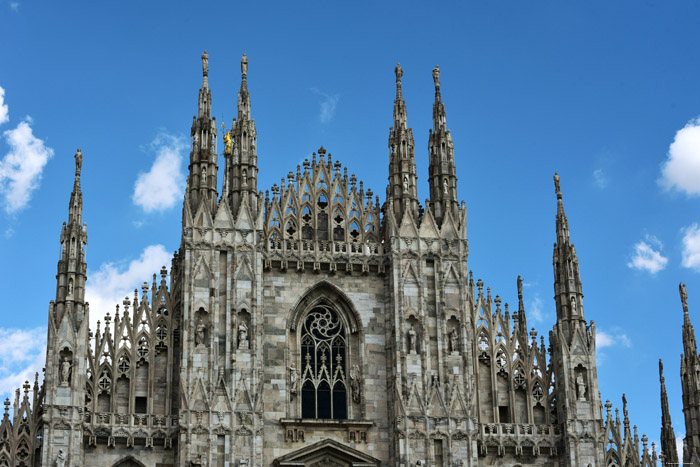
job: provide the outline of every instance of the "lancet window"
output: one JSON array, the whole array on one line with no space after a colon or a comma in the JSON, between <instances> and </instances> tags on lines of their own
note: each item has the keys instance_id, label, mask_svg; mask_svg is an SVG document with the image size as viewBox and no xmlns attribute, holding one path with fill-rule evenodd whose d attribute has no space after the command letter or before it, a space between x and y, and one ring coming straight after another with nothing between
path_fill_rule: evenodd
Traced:
<instances>
[{"instance_id":1,"label":"lancet window","mask_svg":"<svg viewBox=\"0 0 700 467\"><path fill-rule=\"evenodd\" d=\"M301 380L302 404L302 418L331 419L346 419L348 411L346 371L347 361L347 339L345 325L333 308L323 305L314 308L307 314L301 324L301 344L302 376Z\"/></svg>"}]
</instances>

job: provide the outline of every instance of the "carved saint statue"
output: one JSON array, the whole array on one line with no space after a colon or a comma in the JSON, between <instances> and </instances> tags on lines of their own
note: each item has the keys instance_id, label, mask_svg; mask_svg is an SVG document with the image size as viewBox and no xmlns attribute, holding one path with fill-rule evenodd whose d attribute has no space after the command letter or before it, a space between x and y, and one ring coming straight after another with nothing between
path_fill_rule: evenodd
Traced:
<instances>
[{"instance_id":1,"label":"carved saint statue","mask_svg":"<svg viewBox=\"0 0 700 467\"><path fill-rule=\"evenodd\" d=\"M403 193L408 193L409 185L408 181L408 177L406 176L404 176L403 185Z\"/></svg>"},{"instance_id":2,"label":"carved saint statue","mask_svg":"<svg viewBox=\"0 0 700 467\"><path fill-rule=\"evenodd\" d=\"M201 183L202 185L206 185L207 183L207 170L206 166L204 167L202 167L201 176Z\"/></svg>"},{"instance_id":3,"label":"carved saint statue","mask_svg":"<svg viewBox=\"0 0 700 467\"><path fill-rule=\"evenodd\" d=\"M448 183L447 179L444 179L443 182L443 191L444 195L448 195L449 193Z\"/></svg>"},{"instance_id":4,"label":"carved saint statue","mask_svg":"<svg viewBox=\"0 0 700 467\"><path fill-rule=\"evenodd\" d=\"M687 302L687 297L686 285L681 282L679 285L679 290L682 303L682 304L684 311L687 311L688 307Z\"/></svg>"},{"instance_id":5,"label":"carved saint statue","mask_svg":"<svg viewBox=\"0 0 700 467\"><path fill-rule=\"evenodd\" d=\"M243 75L246 75L247 74L248 64L248 59L246 55L247 54L244 54L241 60L241 71Z\"/></svg>"},{"instance_id":6,"label":"carved saint statue","mask_svg":"<svg viewBox=\"0 0 700 467\"><path fill-rule=\"evenodd\" d=\"M61 363L60 372L60 385L68 385L71 372L71 364L69 360L64 356Z\"/></svg>"},{"instance_id":7,"label":"carved saint statue","mask_svg":"<svg viewBox=\"0 0 700 467\"><path fill-rule=\"evenodd\" d=\"M403 75L403 71L401 66L400 63L397 63L397 65L395 68L396 82L400 81Z\"/></svg>"},{"instance_id":8,"label":"carved saint statue","mask_svg":"<svg viewBox=\"0 0 700 467\"><path fill-rule=\"evenodd\" d=\"M248 332L248 326L242 319L238 327L238 349L248 349L248 338L247 340Z\"/></svg>"},{"instance_id":9,"label":"carved saint statue","mask_svg":"<svg viewBox=\"0 0 700 467\"><path fill-rule=\"evenodd\" d=\"M432 74L434 82L436 88L439 89L440 85L439 79L440 75L439 65L435 65L437 66L432 70Z\"/></svg>"},{"instance_id":10,"label":"carved saint statue","mask_svg":"<svg viewBox=\"0 0 700 467\"><path fill-rule=\"evenodd\" d=\"M452 329L452 330L449 335L450 351L453 353L457 353L459 352L458 343L458 334L456 329Z\"/></svg>"},{"instance_id":11,"label":"carved saint statue","mask_svg":"<svg viewBox=\"0 0 700 467\"><path fill-rule=\"evenodd\" d=\"M579 372L576 378L577 393L577 397L579 401L583 401L586 400L585 397L586 386L584 381L583 374Z\"/></svg>"},{"instance_id":12,"label":"carved saint statue","mask_svg":"<svg viewBox=\"0 0 700 467\"><path fill-rule=\"evenodd\" d=\"M408 347L409 353L416 353L416 332L413 327L411 325L408 331Z\"/></svg>"},{"instance_id":13,"label":"carved saint statue","mask_svg":"<svg viewBox=\"0 0 700 467\"><path fill-rule=\"evenodd\" d=\"M82 165L82 161L83 157L82 152L80 148L78 148L76 153L74 157L75 157L76 169L76 176L80 176Z\"/></svg>"},{"instance_id":14,"label":"carved saint statue","mask_svg":"<svg viewBox=\"0 0 700 467\"><path fill-rule=\"evenodd\" d=\"M298 373L294 363L291 363L291 365L289 369L289 375L290 393L292 394L297 394Z\"/></svg>"},{"instance_id":15,"label":"carved saint statue","mask_svg":"<svg viewBox=\"0 0 700 467\"><path fill-rule=\"evenodd\" d=\"M352 395L353 402L360 403L360 369L358 364L354 364L351 370L350 375L350 383Z\"/></svg>"},{"instance_id":16,"label":"carved saint statue","mask_svg":"<svg viewBox=\"0 0 700 467\"><path fill-rule=\"evenodd\" d=\"M208 75L208 54L206 49L201 57L202 61L203 73L204 75Z\"/></svg>"},{"instance_id":17,"label":"carved saint statue","mask_svg":"<svg viewBox=\"0 0 700 467\"><path fill-rule=\"evenodd\" d=\"M572 296L570 300L572 316L577 314L577 305L576 298Z\"/></svg>"},{"instance_id":18,"label":"carved saint statue","mask_svg":"<svg viewBox=\"0 0 700 467\"><path fill-rule=\"evenodd\" d=\"M245 187L247 186L247 173L246 169L243 169L242 172L242 186Z\"/></svg>"},{"instance_id":19,"label":"carved saint statue","mask_svg":"<svg viewBox=\"0 0 700 467\"><path fill-rule=\"evenodd\" d=\"M197 323L195 337L195 345L205 345L205 335L206 327L203 322L201 318L200 317Z\"/></svg>"},{"instance_id":20,"label":"carved saint statue","mask_svg":"<svg viewBox=\"0 0 700 467\"><path fill-rule=\"evenodd\" d=\"M66 456L64 450L61 448L58 453L56 458L55 465L57 467L65 467L66 463Z\"/></svg>"}]
</instances>

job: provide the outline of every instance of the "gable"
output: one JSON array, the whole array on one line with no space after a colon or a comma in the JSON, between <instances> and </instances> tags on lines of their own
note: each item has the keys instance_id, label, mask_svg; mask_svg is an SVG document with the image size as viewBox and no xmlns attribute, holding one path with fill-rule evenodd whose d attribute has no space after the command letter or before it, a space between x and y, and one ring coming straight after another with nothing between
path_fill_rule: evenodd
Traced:
<instances>
[{"instance_id":1,"label":"gable","mask_svg":"<svg viewBox=\"0 0 700 467\"><path fill-rule=\"evenodd\" d=\"M379 460L371 456L351 447L330 439L326 439L278 458L273 463L274 467L297 466L312 466L317 465L321 466L362 467L375 467L381 464Z\"/></svg>"}]
</instances>

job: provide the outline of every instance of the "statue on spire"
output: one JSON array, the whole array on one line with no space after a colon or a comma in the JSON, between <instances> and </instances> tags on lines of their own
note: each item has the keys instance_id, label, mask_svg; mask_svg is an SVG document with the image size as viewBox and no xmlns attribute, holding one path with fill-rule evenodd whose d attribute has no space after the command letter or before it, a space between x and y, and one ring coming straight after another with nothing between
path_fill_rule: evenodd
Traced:
<instances>
[{"instance_id":1,"label":"statue on spire","mask_svg":"<svg viewBox=\"0 0 700 467\"><path fill-rule=\"evenodd\" d=\"M432 74L436 90L439 90L440 86L440 84L439 80L440 74L439 65L435 65L437 66L432 70Z\"/></svg>"},{"instance_id":2,"label":"statue on spire","mask_svg":"<svg viewBox=\"0 0 700 467\"><path fill-rule=\"evenodd\" d=\"M401 66L400 63L397 63L397 65L395 68L396 82L399 83L401 82L401 79L403 75L403 71Z\"/></svg>"},{"instance_id":3,"label":"statue on spire","mask_svg":"<svg viewBox=\"0 0 700 467\"><path fill-rule=\"evenodd\" d=\"M76 169L76 177L80 177L82 166L82 159L83 157L82 152L80 148L78 148L76 154L74 155L75 159Z\"/></svg>"},{"instance_id":4,"label":"statue on spire","mask_svg":"<svg viewBox=\"0 0 700 467\"><path fill-rule=\"evenodd\" d=\"M241 72L244 76L247 75L248 63L248 59L246 54L243 54L241 61Z\"/></svg>"},{"instance_id":5,"label":"statue on spire","mask_svg":"<svg viewBox=\"0 0 700 467\"><path fill-rule=\"evenodd\" d=\"M679 285L679 291L684 312L688 312L687 296L686 285L681 282Z\"/></svg>"},{"instance_id":6,"label":"statue on spire","mask_svg":"<svg viewBox=\"0 0 700 467\"><path fill-rule=\"evenodd\" d=\"M202 59L203 75L206 76L208 75L208 59L209 57L207 51L205 50L201 57Z\"/></svg>"},{"instance_id":7,"label":"statue on spire","mask_svg":"<svg viewBox=\"0 0 700 467\"><path fill-rule=\"evenodd\" d=\"M557 195L561 195L560 180L560 176L559 178L558 173L555 172L554 179L555 187L555 191Z\"/></svg>"}]
</instances>

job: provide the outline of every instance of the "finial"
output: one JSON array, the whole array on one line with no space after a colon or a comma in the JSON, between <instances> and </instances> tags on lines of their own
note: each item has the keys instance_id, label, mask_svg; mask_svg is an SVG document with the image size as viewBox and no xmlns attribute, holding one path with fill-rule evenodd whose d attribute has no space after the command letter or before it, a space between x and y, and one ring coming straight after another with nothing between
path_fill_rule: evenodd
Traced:
<instances>
[{"instance_id":1,"label":"finial","mask_svg":"<svg viewBox=\"0 0 700 467\"><path fill-rule=\"evenodd\" d=\"M687 314L688 312L687 295L686 286L682 281L679 285L679 291L684 312L685 313Z\"/></svg>"},{"instance_id":2,"label":"finial","mask_svg":"<svg viewBox=\"0 0 700 467\"><path fill-rule=\"evenodd\" d=\"M208 76L208 61L209 57L207 51L205 50L201 57L202 61L203 72L203 76Z\"/></svg>"},{"instance_id":3,"label":"finial","mask_svg":"<svg viewBox=\"0 0 700 467\"><path fill-rule=\"evenodd\" d=\"M244 53L241 60L241 72L244 78L246 77L248 68L248 59L246 54Z\"/></svg>"},{"instance_id":4,"label":"finial","mask_svg":"<svg viewBox=\"0 0 700 467\"><path fill-rule=\"evenodd\" d=\"M78 148L76 154L74 155L76 168L75 173L76 180L77 179L79 179L81 174L82 164L82 159L83 157L82 152L80 148Z\"/></svg>"},{"instance_id":5,"label":"finial","mask_svg":"<svg viewBox=\"0 0 700 467\"><path fill-rule=\"evenodd\" d=\"M663 382L664 382L663 369L663 364L662 359L659 359L659 369L660 381Z\"/></svg>"},{"instance_id":6,"label":"finial","mask_svg":"<svg viewBox=\"0 0 700 467\"><path fill-rule=\"evenodd\" d=\"M562 198L562 196L560 184L560 179L559 175L555 171L554 178L555 188L555 192L557 196L558 200Z\"/></svg>"},{"instance_id":7,"label":"finial","mask_svg":"<svg viewBox=\"0 0 700 467\"><path fill-rule=\"evenodd\" d=\"M321 156L325 155L326 154L326 150L322 145L318 150L318 154Z\"/></svg>"},{"instance_id":8,"label":"finial","mask_svg":"<svg viewBox=\"0 0 700 467\"><path fill-rule=\"evenodd\" d=\"M396 65L395 70L396 80L397 84L401 82L401 79L403 75L403 71L401 66L400 63L397 63L397 67Z\"/></svg>"},{"instance_id":9,"label":"finial","mask_svg":"<svg viewBox=\"0 0 700 467\"><path fill-rule=\"evenodd\" d=\"M435 65L437 66L432 70L432 74L436 91L438 93L440 88L440 84L439 80L440 74L439 65Z\"/></svg>"},{"instance_id":10,"label":"finial","mask_svg":"<svg viewBox=\"0 0 700 467\"><path fill-rule=\"evenodd\" d=\"M523 303L522 302L523 298L523 281L521 276L519 275L518 274L517 282L517 286L519 302Z\"/></svg>"}]
</instances>

